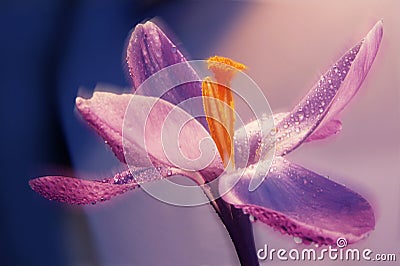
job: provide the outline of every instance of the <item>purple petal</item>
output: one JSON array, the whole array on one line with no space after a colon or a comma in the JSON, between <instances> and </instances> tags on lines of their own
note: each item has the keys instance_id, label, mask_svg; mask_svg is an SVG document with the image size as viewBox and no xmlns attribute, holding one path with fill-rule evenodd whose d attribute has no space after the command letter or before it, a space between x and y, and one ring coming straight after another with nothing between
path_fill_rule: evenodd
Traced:
<instances>
[{"instance_id":1,"label":"purple petal","mask_svg":"<svg viewBox=\"0 0 400 266\"><path fill-rule=\"evenodd\" d=\"M70 204L94 204L100 201L108 200L115 196L122 194L139 186L137 182L133 178L129 171L124 171L124 172L117 174L114 178L106 180L100 181L86 180L61 176L49 176L37 178L30 181L29 184L33 190L49 200L53 200ZM114 180L120 180L122 179L130 180L131 181L121 184L114 183Z\"/></svg>"},{"instance_id":2,"label":"purple petal","mask_svg":"<svg viewBox=\"0 0 400 266\"><path fill-rule=\"evenodd\" d=\"M330 119L329 121L322 124L309 136L305 139L305 142L309 142L317 140L321 140L338 133L340 132L342 128L342 124L340 120L334 119Z\"/></svg>"},{"instance_id":3,"label":"purple petal","mask_svg":"<svg viewBox=\"0 0 400 266\"><path fill-rule=\"evenodd\" d=\"M367 35L362 41L361 47L349 71L348 76L345 81L342 85L338 94L335 98L329 111L324 121L325 124L331 119L338 116L343 109L347 106L350 101L355 95L359 89L365 78L367 74L370 69L379 49L383 34L383 23L380 19L370 31Z\"/></svg>"},{"instance_id":4,"label":"purple petal","mask_svg":"<svg viewBox=\"0 0 400 266\"><path fill-rule=\"evenodd\" d=\"M322 124L309 136L306 138L305 142L310 142L316 140L321 140L329 137L340 132L342 128L342 123L340 120L336 119L329 119L331 120L325 122L325 118ZM289 113L288 112L286 113L280 113L274 114L274 122L276 125L280 123Z\"/></svg>"},{"instance_id":5,"label":"purple petal","mask_svg":"<svg viewBox=\"0 0 400 266\"><path fill-rule=\"evenodd\" d=\"M126 109L133 94L124 94L120 95L107 92L94 92L92 98L88 99L77 97L76 104L77 109L85 120L88 122L105 141L109 145L116 156L120 161L125 163L125 159L123 151L122 138L123 121Z\"/></svg>"},{"instance_id":6,"label":"purple petal","mask_svg":"<svg viewBox=\"0 0 400 266\"><path fill-rule=\"evenodd\" d=\"M276 142L277 140L276 155L285 155L297 147L318 128L325 126L331 119L337 117L338 113L345 107L358 90L361 85L371 66L377 53L382 38L383 28L380 20L363 40L346 53L325 73L314 87L310 91L304 99L277 125Z\"/></svg>"},{"instance_id":7,"label":"purple petal","mask_svg":"<svg viewBox=\"0 0 400 266\"><path fill-rule=\"evenodd\" d=\"M277 157L263 183L253 192L248 191L249 183L255 172L255 168L249 167L232 190L223 197L226 201L245 211L265 223L284 233L302 238L304 243L315 242L321 244L334 244L338 237L345 237L350 244L365 237L367 233L374 229L375 221L373 210L368 202L359 195L342 185L299 166L291 163L281 157ZM223 192L235 178L234 174L220 177L220 188Z\"/></svg>"},{"instance_id":8,"label":"purple petal","mask_svg":"<svg viewBox=\"0 0 400 266\"><path fill-rule=\"evenodd\" d=\"M138 168L134 171L126 170L116 174L113 178L98 180L87 180L61 176L47 176L34 179L29 181L29 184L32 189L47 199L70 204L94 204L108 200L116 196L139 187L143 184L177 175L182 175L192 179L196 182L199 182L198 177L192 173L169 167L158 167L156 168Z\"/></svg>"},{"instance_id":9,"label":"purple petal","mask_svg":"<svg viewBox=\"0 0 400 266\"><path fill-rule=\"evenodd\" d=\"M273 137L270 133L271 128L271 124L269 120L264 121L260 120L255 120L236 130L234 134L235 164L237 168L244 168L268 157L269 154L272 159L274 150L273 147Z\"/></svg>"},{"instance_id":10,"label":"purple petal","mask_svg":"<svg viewBox=\"0 0 400 266\"><path fill-rule=\"evenodd\" d=\"M158 71L172 65L180 63L179 67L179 71L175 71L172 76L166 75L156 81L160 86L148 86L137 91L138 94L143 95L158 97L162 95L162 99L172 103L177 104L187 99L201 96L201 82L197 74L190 65L186 63L186 59L176 46L154 22L149 21L143 24L138 24L133 31L128 44L126 57L130 75L132 78L135 89L138 89L143 82ZM166 92L170 88L169 84L172 84L171 80L175 81L180 79L196 80L199 82L193 82L178 86Z\"/></svg>"},{"instance_id":11,"label":"purple petal","mask_svg":"<svg viewBox=\"0 0 400 266\"><path fill-rule=\"evenodd\" d=\"M147 156L151 164L171 166L177 168L190 171L196 171L203 170L206 178L208 177L208 170L212 172L223 169L222 162L212 138L206 130L197 120L180 108L164 100L151 97L141 96L135 95L132 99L126 113L123 132L124 134L125 148L130 147L134 143L134 150L138 147L146 152L140 156ZM136 164L137 157L135 153L133 156L128 148L126 156L128 156L127 161L129 165ZM149 165L140 165L143 166L151 166Z\"/></svg>"},{"instance_id":12,"label":"purple petal","mask_svg":"<svg viewBox=\"0 0 400 266\"><path fill-rule=\"evenodd\" d=\"M191 170L200 170L204 168L205 174L209 171L214 172L222 167L222 163L211 137L200 123L183 110L163 100L150 97L128 94L117 94L106 92L95 92L90 99L77 98L77 108L84 118L99 134L109 144L119 160L132 166L151 167L155 164L159 166L169 166Z\"/></svg>"},{"instance_id":13,"label":"purple petal","mask_svg":"<svg viewBox=\"0 0 400 266\"><path fill-rule=\"evenodd\" d=\"M274 135L271 134L269 125L260 121L255 120L236 130L234 135L235 143L235 163L238 168L244 168L266 158L266 152L271 154L272 151L261 152L262 149L268 150L269 149L273 149L273 145ZM338 133L341 129L342 125L339 120L332 119L321 127L320 127L309 136L305 141L306 142L324 139L334 134ZM288 113L278 113L274 115L274 123L277 124L286 117Z\"/></svg>"}]
</instances>

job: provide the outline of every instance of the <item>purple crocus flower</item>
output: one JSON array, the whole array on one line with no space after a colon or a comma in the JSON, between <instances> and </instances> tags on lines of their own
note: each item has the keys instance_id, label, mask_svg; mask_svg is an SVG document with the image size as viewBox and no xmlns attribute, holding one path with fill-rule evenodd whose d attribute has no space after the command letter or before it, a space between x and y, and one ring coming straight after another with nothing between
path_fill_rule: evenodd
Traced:
<instances>
[{"instance_id":1,"label":"purple crocus flower","mask_svg":"<svg viewBox=\"0 0 400 266\"><path fill-rule=\"evenodd\" d=\"M160 177L167 178L173 175L183 175L191 178L201 185L205 186L220 175L219 187L214 189L224 190L229 187L234 187L220 199L211 198L213 193L208 195L234 241L235 235L245 223L234 221L241 221L244 212L286 234L302 238L304 243L311 242L334 245L337 238L345 237L349 243L353 243L365 237L375 226L374 213L370 205L363 197L346 187L287 160L283 157L304 143L326 138L341 131L340 114L359 89L371 66L377 53L383 34L382 22L380 20L363 39L341 57L320 79L304 98L289 113L274 114L275 126L271 132L262 132L256 119L235 132L234 150L236 167L233 171L224 172L223 155L215 157L211 164L195 173L178 168L165 158L159 145L161 126L169 112L178 104L185 100L195 97L203 97L201 84L195 82L181 85L167 92L154 106L147 119L152 135L147 137L148 151L156 167L125 170L109 179L94 181L61 176L47 176L34 179L29 182L32 189L48 199L71 204L89 204L107 200ZM127 48L127 63L134 87L133 92L149 77L164 68L179 63L185 65L186 60L184 56L160 29L152 21L137 25L133 32ZM134 94L119 94L107 92L95 92L90 99L77 98L76 107L82 116L108 144L116 156L123 164L127 163L122 134L125 112ZM196 148L200 140L213 134L208 120L190 120L180 136L180 145L183 154L194 158L198 156ZM260 152L261 147L265 147L264 139L260 139L260 134L274 135L276 151L273 162L262 182L254 191L249 191L250 180L258 174L256 165L263 165L264 158ZM154 101L151 91L140 91L135 100L137 110L144 108ZM140 161L140 156L146 156L133 136L129 141L129 153ZM249 151L244 164L240 151L249 146ZM196 72L187 64L185 73L197 77ZM139 112L132 117L139 121L143 115ZM236 184L232 184L233 180L239 180ZM244 239L243 234L236 239Z\"/></svg>"}]
</instances>

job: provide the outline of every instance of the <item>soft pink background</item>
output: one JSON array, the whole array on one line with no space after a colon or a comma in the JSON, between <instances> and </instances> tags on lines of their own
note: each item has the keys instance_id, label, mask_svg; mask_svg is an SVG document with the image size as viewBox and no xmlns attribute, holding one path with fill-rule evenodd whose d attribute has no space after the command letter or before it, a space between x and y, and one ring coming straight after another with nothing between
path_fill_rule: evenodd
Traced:
<instances>
[{"instance_id":1,"label":"soft pink background","mask_svg":"<svg viewBox=\"0 0 400 266\"><path fill-rule=\"evenodd\" d=\"M368 199L376 212L376 228L367 239L355 244L354 248L369 248L377 252L396 253L400 261L399 245L400 239L400 156L399 89L400 81L399 46L400 2L394 1L248 1L214 42L210 42L206 36L199 36L201 21L212 19L218 24L218 17L207 18L207 10L191 9L190 15L176 16L178 28L170 27L183 44L187 43L194 60L215 54L231 57L249 66L248 73L263 90L269 101L273 111L285 111L290 109L308 90L325 70L344 52L363 37L379 19L384 18L384 35L382 45L375 62L360 92L343 115L344 128L341 134L326 141L304 145L289 156L290 160L347 185ZM106 265L238 265L233 247L219 220L210 206L190 208L175 207L161 203L142 192L138 191L121 196L109 203L85 208L101 261ZM275 232L267 226L256 222L254 227L257 248L262 248L266 244L273 248L300 248L304 246L295 244L291 237ZM74 163L82 172L99 163L99 156L114 163L112 154L100 143L95 147L87 147L81 151L88 160ZM208 47L206 54L198 54L190 49L190 43L199 42ZM327 260L313 265L336 265L340 263L348 265L363 265L363 262L331 262ZM300 262L267 261L265 265L292 265ZM187 28L191 23L197 27ZM210 28L200 32L214 31ZM232 1L225 4L238 4Z\"/></svg>"}]
</instances>

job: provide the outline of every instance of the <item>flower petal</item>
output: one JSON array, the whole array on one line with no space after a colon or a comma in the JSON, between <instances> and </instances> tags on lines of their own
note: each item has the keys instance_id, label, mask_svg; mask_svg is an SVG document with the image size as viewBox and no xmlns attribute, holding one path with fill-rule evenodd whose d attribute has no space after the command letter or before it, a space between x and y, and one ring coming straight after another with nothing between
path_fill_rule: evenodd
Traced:
<instances>
[{"instance_id":1,"label":"flower petal","mask_svg":"<svg viewBox=\"0 0 400 266\"><path fill-rule=\"evenodd\" d=\"M152 167L154 163L158 166L170 166L190 170L204 170L206 174L207 169L213 172L223 169L221 159L209 134L200 123L183 110L161 99L131 94L118 94L106 92L95 92L90 99L77 98L77 109L88 122L111 147L113 151L121 162L127 163L131 166Z\"/></svg>"},{"instance_id":2,"label":"flower petal","mask_svg":"<svg viewBox=\"0 0 400 266\"><path fill-rule=\"evenodd\" d=\"M340 120L336 119L331 119L323 124L322 124L309 136L305 139L305 142L309 142L317 140L321 140L338 133L341 131L342 127L342 123Z\"/></svg>"},{"instance_id":3,"label":"flower petal","mask_svg":"<svg viewBox=\"0 0 400 266\"><path fill-rule=\"evenodd\" d=\"M157 25L150 21L143 24L138 24L133 31L128 44L126 58L130 75L132 78L135 89L138 89L143 82L151 76L162 69L175 64L182 63L179 67L179 72L174 72L174 75L178 75L187 79L200 81L188 83L176 87L163 94L170 86L162 86L163 84L167 85L173 83L170 79L176 80L180 77L163 76L163 80L156 80L161 83L159 87L147 86L144 89L137 91L137 94L158 97L162 95L162 99L172 103L177 104L187 99L201 96L201 81L197 74L189 64L185 64L186 60L182 53Z\"/></svg>"},{"instance_id":4,"label":"flower petal","mask_svg":"<svg viewBox=\"0 0 400 266\"><path fill-rule=\"evenodd\" d=\"M235 150L234 154L235 158L235 164L237 168L244 168L250 165L254 164L260 160L264 160L268 158L273 158L274 154L274 135L271 134L271 129L273 126L271 120L255 120L236 130L234 134L234 146Z\"/></svg>"},{"instance_id":5,"label":"flower petal","mask_svg":"<svg viewBox=\"0 0 400 266\"><path fill-rule=\"evenodd\" d=\"M316 140L321 140L329 137L340 132L342 128L342 122L338 119L330 119L329 121L325 121L325 118L323 121L317 129L310 135L306 138L305 142L310 142ZM288 116L289 112L285 112L287 113L280 113L274 114L274 122L276 125L280 123L286 116Z\"/></svg>"},{"instance_id":6,"label":"flower petal","mask_svg":"<svg viewBox=\"0 0 400 266\"><path fill-rule=\"evenodd\" d=\"M204 174L209 170L212 172L223 169L223 165L214 142L205 128L195 119L189 114L180 108L168 102L158 98L135 95L131 100L125 116L123 132L124 147L127 152L125 155L128 165L136 164L137 156L130 153L130 145L134 143L134 150L138 147L146 152L140 155L148 158L147 163L151 162L151 165L141 165L139 166L165 165L189 171L202 171L206 178L210 176Z\"/></svg>"},{"instance_id":7,"label":"flower petal","mask_svg":"<svg viewBox=\"0 0 400 266\"><path fill-rule=\"evenodd\" d=\"M158 180L175 175L184 175L190 177L190 174L184 172L178 169L160 167L156 168L139 168L132 173L129 169L116 174L113 178L111 178L100 180L87 180L62 176L47 176L33 179L29 181L29 184L32 189L47 199L70 204L94 204L98 202L102 202L129 191L140 187L140 185L145 183Z\"/></svg>"},{"instance_id":8,"label":"flower petal","mask_svg":"<svg viewBox=\"0 0 400 266\"><path fill-rule=\"evenodd\" d=\"M235 148L235 163L238 168L244 168L257 162L261 159L261 160L265 159L265 151L263 157L262 156L261 148L267 149L273 149L274 135L276 133L271 133L270 130L271 126L269 124L262 121L253 120L245 125L245 126L236 130L234 134ZM339 120L331 119L330 121L321 126L309 136L307 138L305 142L324 139L337 133L342 129L342 124ZM273 116L274 124L279 124L289 113L278 113ZM270 153L274 151L266 151Z\"/></svg>"},{"instance_id":9,"label":"flower petal","mask_svg":"<svg viewBox=\"0 0 400 266\"><path fill-rule=\"evenodd\" d=\"M88 99L84 99L80 97L76 97L76 107L82 116L96 131L105 141L109 145L116 156L121 162L125 163L125 159L123 151L122 138L122 132L124 115L130 100L132 98L132 94L122 94L120 95L108 92L94 92L92 98ZM140 150L136 153L141 154Z\"/></svg>"},{"instance_id":10,"label":"flower petal","mask_svg":"<svg viewBox=\"0 0 400 266\"><path fill-rule=\"evenodd\" d=\"M276 151L276 155L285 155L294 149L298 146L319 127L323 127L333 118L337 117L338 113L343 110L348 103L358 90L366 76L373 62L378 50L382 38L383 28L380 20L364 39L347 52L324 74L318 82L303 99L277 126L276 142L277 140Z\"/></svg>"},{"instance_id":11,"label":"flower petal","mask_svg":"<svg viewBox=\"0 0 400 266\"><path fill-rule=\"evenodd\" d=\"M49 200L53 200L70 204L94 204L100 201L108 200L115 196L122 194L139 186L137 182L133 178L129 171L125 171L108 180L100 181L86 180L61 176L50 176L42 177L30 180L29 184L33 190ZM114 183L113 180L120 180L122 179L131 180L123 184Z\"/></svg>"},{"instance_id":12,"label":"flower petal","mask_svg":"<svg viewBox=\"0 0 400 266\"><path fill-rule=\"evenodd\" d=\"M373 210L368 202L359 195L342 185L336 183L329 179L289 162L281 157L277 157L264 181L255 191L249 192L248 189L250 181L256 170L251 167L247 168L243 175L233 189L224 196L224 200L249 213L261 221L284 233L302 238L304 243L315 242L321 244L335 244L336 238L345 237L350 244L363 238L374 228L375 222ZM220 177L220 191L225 190L235 178L234 174Z\"/></svg>"},{"instance_id":13,"label":"flower petal","mask_svg":"<svg viewBox=\"0 0 400 266\"><path fill-rule=\"evenodd\" d=\"M355 95L359 89L372 65L373 62L377 54L383 35L383 23L380 19L376 24L362 41L361 47L349 71L348 76L345 81L342 85L337 95L334 100L330 109L324 121L325 124L331 119L338 116L343 109L347 106L350 101Z\"/></svg>"}]
</instances>

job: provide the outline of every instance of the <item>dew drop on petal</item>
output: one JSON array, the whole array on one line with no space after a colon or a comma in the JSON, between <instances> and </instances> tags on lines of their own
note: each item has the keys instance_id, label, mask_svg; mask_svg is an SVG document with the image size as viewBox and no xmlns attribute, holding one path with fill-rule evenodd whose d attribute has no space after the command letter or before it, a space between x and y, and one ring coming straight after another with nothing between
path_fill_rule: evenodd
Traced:
<instances>
[{"instance_id":1,"label":"dew drop on petal","mask_svg":"<svg viewBox=\"0 0 400 266\"><path fill-rule=\"evenodd\" d=\"M304 118L304 114L301 112L299 112L298 114L298 118L301 122Z\"/></svg>"},{"instance_id":2,"label":"dew drop on petal","mask_svg":"<svg viewBox=\"0 0 400 266\"><path fill-rule=\"evenodd\" d=\"M297 244L301 244L303 242L302 238L298 237L293 237L294 242Z\"/></svg>"},{"instance_id":3,"label":"dew drop on petal","mask_svg":"<svg viewBox=\"0 0 400 266\"><path fill-rule=\"evenodd\" d=\"M253 215L249 215L249 218L250 222L254 223L255 221L255 217Z\"/></svg>"}]
</instances>

